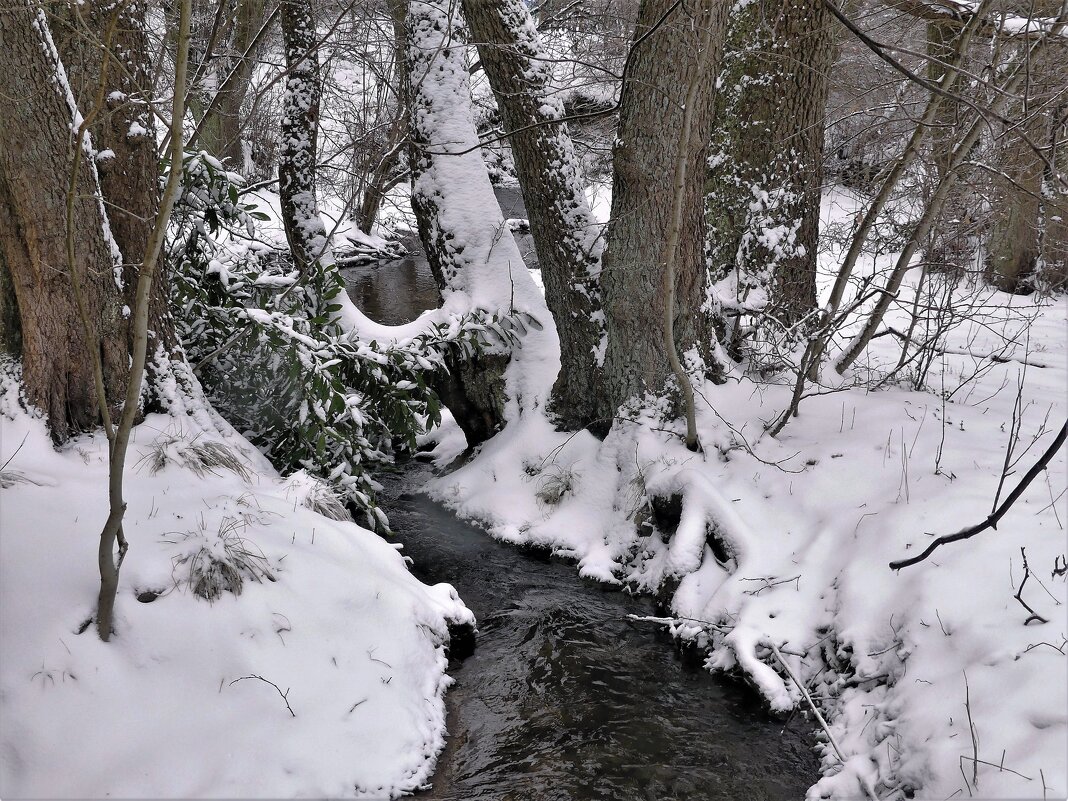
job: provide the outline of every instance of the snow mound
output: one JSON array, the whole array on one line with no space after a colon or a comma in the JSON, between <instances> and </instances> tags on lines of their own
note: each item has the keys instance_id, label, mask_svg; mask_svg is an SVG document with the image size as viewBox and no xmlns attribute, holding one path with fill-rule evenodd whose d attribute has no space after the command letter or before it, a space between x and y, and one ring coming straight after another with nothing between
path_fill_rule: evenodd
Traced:
<instances>
[{"instance_id":1,"label":"snow mound","mask_svg":"<svg viewBox=\"0 0 1068 801\"><path fill-rule=\"evenodd\" d=\"M0 501L0 629L4 656L0 670L0 794L4 797L396 797L426 784L443 743L448 624L474 621L450 586L425 587L410 575L397 548L354 523L334 521L307 509L311 488L306 476L284 483L239 436L196 428L188 419L154 415L135 429L127 478L126 534L131 546L122 568L114 637L105 645L85 623L93 614L97 590L96 539L106 513L106 443L102 435L80 438L58 453L53 448L42 421L16 409L10 385L4 395L0 462L25 479L5 484ZM190 442L242 460L245 472L213 464L189 466ZM210 603L192 590L205 575L215 583Z\"/></svg>"}]
</instances>

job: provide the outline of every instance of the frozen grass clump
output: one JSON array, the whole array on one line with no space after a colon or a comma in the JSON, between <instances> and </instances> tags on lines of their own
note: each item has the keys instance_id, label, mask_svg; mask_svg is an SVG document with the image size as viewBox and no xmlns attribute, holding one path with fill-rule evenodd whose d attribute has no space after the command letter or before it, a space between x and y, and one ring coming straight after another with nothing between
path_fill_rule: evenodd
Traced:
<instances>
[{"instance_id":1,"label":"frozen grass clump","mask_svg":"<svg viewBox=\"0 0 1068 801\"><path fill-rule=\"evenodd\" d=\"M575 474L572 469L553 464L540 473L536 495L541 502L550 506L556 506L567 496L573 494L575 485Z\"/></svg>"},{"instance_id":2,"label":"frozen grass clump","mask_svg":"<svg viewBox=\"0 0 1068 801\"><path fill-rule=\"evenodd\" d=\"M249 522L246 518L236 518L224 517L214 537L210 537L204 529L187 534L184 538L200 538L202 543L200 547L174 559L175 572L182 568L184 575L175 579L176 585L184 584L197 596L211 602L221 597L224 592L241 595L246 578L260 583L263 579L274 581L269 561L260 549L242 534Z\"/></svg>"},{"instance_id":3,"label":"frozen grass clump","mask_svg":"<svg viewBox=\"0 0 1068 801\"><path fill-rule=\"evenodd\" d=\"M345 504L345 498L341 491L306 470L299 470L286 478L286 494L298 504L332 520L350 522L354 519Z\"/></svg>"},{"instance_id":4,"label":"frozen grass clump","mask_svg":"<svg viewBox=\"0 0 1068 801\"><path fill-rule=\"evenodd\" d=\"M178 434L165 433L156 438L138 464L146 464L151 474L156 474L169 464L175 463L192 470L197 476L202 477L208 474L218 475L218 470L227 470L237 475L245 481L249 481L251 477L248 467L231 447L219 441L213 440L195 440L187 442Z\"/></svg>"}]
</instances>

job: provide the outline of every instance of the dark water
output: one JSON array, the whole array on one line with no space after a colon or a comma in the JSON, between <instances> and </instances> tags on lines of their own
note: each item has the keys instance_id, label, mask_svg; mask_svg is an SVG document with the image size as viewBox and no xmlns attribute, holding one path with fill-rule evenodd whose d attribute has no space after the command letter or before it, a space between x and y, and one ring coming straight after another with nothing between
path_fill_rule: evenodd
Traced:
<instances>
[{"instance_id":1,"label":"dark water","mask_svg":"<svg viewBox=\"0 0 1068 801\"><path fill-rule=\"evenodd\" d=\"M449 670L458 683L447 693L449 738L430 791L419 798L443 800L544 801L678 799L718 801L799 801L818 775L808 724L797 718L782 735L783 722L770 719L748 687L711 675L692 659L679 655L669 637L652 624L628 620L628 615L657 615L651 599L590 587L579 578L573 565L550 561L497 542L427 498L404 491L426 477L411 471L403 483L388 487L387 511L406 555L414 559L413 573L426 583L451 582L479 619L475 653Z\"/></svg>"},{"instance_id":2,"label":"dark water","mask_svg":"<svg viewBox=\"0 0 1068 801\"><path fill-rule=\"evenodd\" d=\"M703 801L799 801L818 776L809 724L796 719L784 735L782 722L770 719L748 687L714 676L677 652L670 638L653 624L629 621L627 615L657 615L653 601L589 586L578 577L574 565L557 563L500 543L426 498L409 492L427 477L425 466L413 466L404 477L387 480L384 505L406 554L414 560L413 572L425 583L451 582L478 618L477 648L464 662L454 660L450 670L457 682L447 695L449 739L425 801L659 801L664 798ZM438 303L437 290L416 238L411 238L405 259L343 270L352 300L372 318L389 325L411 320ZM516 189L496 190L506 219L527 216ZM518 241L525 256L533 249L528 236Z\"/></svg>"},{"instance_id":3,"label":"dark water","mask_svg":"<svg viewBox=\"0 0 1068 801\"><path fill-rule=\"evenodd\" d=\"M408 254L400 259L341 269L348 293L357 307L374 320L385 324L396 325L414 320L422 311L436 307L439 302L438 290L428 265L417 235L410 234L400 239ZM527 214L520 190L512 187L496 187L495 192L505 219L526 219ZM517 234L516 240L527 266L533 268L538 266L531 237L527 234Z\"/></svg>"}]
</instances>

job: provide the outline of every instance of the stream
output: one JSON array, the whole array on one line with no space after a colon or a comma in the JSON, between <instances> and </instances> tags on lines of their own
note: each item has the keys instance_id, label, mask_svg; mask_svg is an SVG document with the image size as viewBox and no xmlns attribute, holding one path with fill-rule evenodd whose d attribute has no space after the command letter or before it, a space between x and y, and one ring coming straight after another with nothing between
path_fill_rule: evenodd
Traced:
<instances>
[{"instance_id":1,"label":"stream","mask_svg":"<svg viewBox=\"0 0 1068 801\"><path fill-rule=\"evenodd\" d=\"M449 582L478 618L477 645L470 657L450 660L450 674L457 680L446 696L448 736L431 789L418 795L425 801L561 801L694 799L704 801L799 801L819 775L810 725L798 717L787 727L764 712L754 692L745 685L707 672L697 659L680 652L659 626L627 617L660 614L652 600L592 585L578 577L575 567L541 553L502 544L417 491L430 475L427 466L412 461L399 476L383 476L383 505L416 577L427 583ZM415 242L405 259L344 270L351 297L372 318L395 325L437 304L437 290ZM497 190L506 218L526 216L517 190Z\"/></svg>"}]
</instances>

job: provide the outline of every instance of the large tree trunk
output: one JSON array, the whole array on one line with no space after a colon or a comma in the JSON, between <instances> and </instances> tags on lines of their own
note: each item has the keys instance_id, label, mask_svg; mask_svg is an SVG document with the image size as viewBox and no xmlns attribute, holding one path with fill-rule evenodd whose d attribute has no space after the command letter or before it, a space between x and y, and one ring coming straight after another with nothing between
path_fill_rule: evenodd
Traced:
<instances>
[{"instance_id":1,"label":"large tree trunk","mask_svg":"<svg viewBox=\"0 0 1068 801\"><path fill-rule=\"evenodd\" d=\"M105 57L110 58L103 94L107 104L99 110L90 129L96 151L111 154L97 159L97 171L112 235L124 258L122 274L126 305L133 308L137 278L159 209L159 160L155 120L147 105L153 98L149 42L145 23L147 4L134 0L118 7L106 0L93 0L88 3L58 6L53 23L56 45L81 113L88 114L97 94ZM183 360L169 308L169 282L165 262L156 271L149 311L150 391L160 370L165 370L167 360ZM105 54L100 37L114 14L118 14L109 55Z\"/></svg>"},{"instance_id":2,"label":"large tree trunk","mask_svg":"<svg viewBox=\"0 0 1068 801\"><path fill-rule=\"evenodd\" d=\"M121 398L129 363L128 326L123 314L121 255L110 235L89 141L76 143L72 134L78 109L73 108L67 78L50 37L44 14L23 0L17 0L0 15L0 95L9 99L0 118L0 261L7 272L17 300L23 377L28 399L47 414L52 437L59 442L99 424L100 417L91 354L99 352L104 386L109 398ZM67 200L75 147L87 149L73 183L74 270L81 286L87 314L86 326L78 313L67 256Z\"/></svg>"},{"instance_id":3,"label":"large tree trunk","mask_svg":"<svg viewBox=\"0 0 1068 801\"><path fill-rule=\"evenodd\" d=\"M993 223L988 243L987 275L993 285L1005 292L1025 292L1031 289L1027 281L1034 271L1039 257L1040 241L1039 228L1043 171L1043 164L1018 135L1006 131L1008 139L1003 146L1000 155L1000 169L1004 176L996 178L995 197L992 213ZM1032 135L1040 133L1042 129L1036 124L1029 124L1023 130Z\"/></svg>"},{"instance_id":4,"label":"large tree trunk","mask_svg":"<svg viewBox=\"0 0 1068 801\"><path fill-rule=\"evenodd\" d=\"M1057 36L1026 60L1027 75L1021 93L1021 101L1012 107L1013 125L1004 127L998 141L998 175L995 179L993 203L993 221L987 246L987 278L999 289L1009 292L1031 292L1034 287L1033 277L1037 269L1044 268L1045 239L1050 222L1056 228L1059 217L1064 217L1066 194L1057 179L1047 180L1053 174L1036 149L1041 148L1045 157L1051 161L1057 158L1056 147L1060 129L1064 126L1063 113L1068 46ZM1062 21L1068 13L1068 7L1060 0L1037 0L1030 9L1037 18L1060 14Z\"/></svg>"},{"instance_id":5,"label":"large tree trunk","mask_svg":"<svg viewBox=\"0 0 1068 801\"><path fill-rule=\"evenodd\" d=\"M693 73L704 68L710 79L702 81L694 101L690 152L685 155L689 176L703 175L713 120L713 96L730 4L722 0L690 0L671 12L659 30L638 44L623 95L619 131L614 150L614 182L611 217L603 260L602 283L608 338L604 377L599 394L599 418L611 420L622 403L644 392L661 393L671 372L662 334L666 300L662 284L662 266L675 193L673 185L683 113L683 101ZM677 350L706 360L714 335L706 305L706 274L703 249L704 235L703 183L700 179L688 181L682 199L682 215L675 269L674 333ZM643 0L635 33L637 40L673 6L669 0ZM710 52L702 52L703 26L712 27Z\"/></svg>"},{"instance_id":6,"label":"large tree trunk","mask_svg":"<svg viewBox=\"0 0 1068 801\"><path fill-rule=\"evenodd\" d=\"M211 62L206 72L205 94L219 93L219 98L207 111L201 126L203 130L202 140L204 147L220 158L227 158L230 168L246 175L250 167L244 145L245 120L242 116L242 108L249 89L255 61L255 47L245 56L266 18L266 0L238 0L232 13L221 28L214 45ZM234 75L233 80L226 80L232 71ZM218 0L227 4L231 0Z\"/></svg>"},{"instance_id":7,"label":"large tree trunk","mask_svg":"<svg viewBox=\"0 0 1068 801\"><path fill-rule=\"evenodd\" d=\"M752 301L751 292L766 293L766 311L781 324L792 326L812 311L816 301L816 266L828 75L835 53L829 14L822 0L789 0L785 3L759 0L732 15L720 84L708 182L709 264L714 281L735 272L739 301Z\"/></svg>"},{"instance_id":8,"label":"large tree trunk","mask_svg":"<svg viewBox=\"0 0 1068 801\"><path fill-rule=\"evenodd\" d=\"M481 63L492 86L505 130L513 133L508 137L528 213L545 289L546 302L556 321L561 350L561 370L554 386L552 408L562 426L577 429L593 421L599 373L604 361L604 317L600 304L599 273L603 246L599 226L585 197L581 170L565 123L552 124L564 116L564 107L550 86L551 66L523 0L463 0L465 16L478 47Z\"/></svg>"},{"instance_id":9,"label":"large tree trunk","mask_svg":"<svg viewBox=\"0 0 1068 801\"><path fill-rule=\"evenodd\" d=\"M1050 161L1043 173L1042 196L1044 200L1041 208L1040 229L1041 233L1040 248L1041 274L1038 281L1043 288L1065 290L1068 286L1068 190L1060 178L1068 174L1068 101L1062 101L1050 116L1050 130L1048 136L1048 154Z\"/></svg>"}]
</instances>

